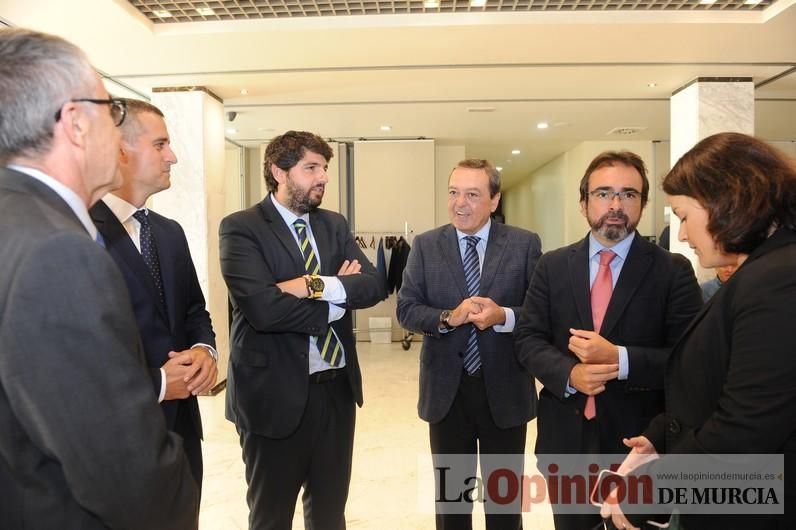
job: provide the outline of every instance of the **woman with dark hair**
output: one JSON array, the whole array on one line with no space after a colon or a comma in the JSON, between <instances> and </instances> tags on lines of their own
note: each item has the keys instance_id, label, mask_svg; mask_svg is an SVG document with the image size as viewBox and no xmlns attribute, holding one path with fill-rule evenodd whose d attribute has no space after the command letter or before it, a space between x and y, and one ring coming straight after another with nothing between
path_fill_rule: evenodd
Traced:
<instances>
[{"instance_id":1,"label":"woman with dark hair","mask_svg":"<svg viewBox=\"0 0 796 530\"><path fill-rule=\"evenodd\" d=\"M785 505L786 516L681 514L680 523L686 529L724 528L796 528L793 520L796 507L796 475L793 471L796 448L796 347L793 339L796 317L796 164L776 149L753 137L735 133L720 133L704 139L678 161L662 182L673 210L681 222L678 238L693 248L703 267L710 268L736 263L741 266L695 318L671 353L665 376L666 412L656 417L642 435L624 441L632 450L622 467L630 472L645 455L680 453L705 455L705 463L720 462L706 455L733 454L785 454L785 497L777 500ZM616 528L633 528L617 506L606 503L602 511L604 517L610 514ZM663 457L634 471L648 474L665 470L669 458Z\"/></svg>"}]
</instances>

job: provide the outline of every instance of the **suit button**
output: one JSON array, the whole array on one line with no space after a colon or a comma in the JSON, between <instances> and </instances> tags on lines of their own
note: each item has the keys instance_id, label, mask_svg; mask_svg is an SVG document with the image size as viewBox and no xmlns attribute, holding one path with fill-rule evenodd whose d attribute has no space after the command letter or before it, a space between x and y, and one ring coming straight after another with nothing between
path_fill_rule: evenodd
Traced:
<instances>
[{"instance_id":1,"label":"suit button","mask_svg":"<svg viewBox=\"0 0 796 530\"><path fill-rule=\"evenodd\" d=\"M458 352L457 354L459 358L463 358L463 352L459 351L461 352Z\"/></svg>"},{"instance_id":2,"label":"suit button","mask_svg":"<svg viewBox=\"0 0 796 530\"><path fill-rule=\"evenodd\" d=\"M670 433L676 434L680 432L681 428L679 422L675 419L674 419L670 421L668 429Z\"/></svg>"}]
</instances>

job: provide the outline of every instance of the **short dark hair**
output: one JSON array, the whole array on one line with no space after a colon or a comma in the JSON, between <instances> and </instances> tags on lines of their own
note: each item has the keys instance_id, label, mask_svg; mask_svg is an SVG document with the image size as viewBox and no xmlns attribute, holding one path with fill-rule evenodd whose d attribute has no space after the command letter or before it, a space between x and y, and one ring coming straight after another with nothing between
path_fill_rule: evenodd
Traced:
<instances>
[{"instance_id":1,"label":"short dark hair","mask_svg":"<svg viewBox=\"0 0 796 530\"><path fill-rule=\"evenodd\" d=\"M24 29L0 29L0 110L0 166L19 156L33 157L46 155L51 148L54 135L55 116L60 107L72 98L92 97L96 84L96 75L84 53L73 44L59 37Z\"/></svg>"},{"instance_id":2,"label":"short dark hair","mask_svg":"<svg viewBox=\"0 0 796 530\"><path fill-rule=\"evenodd\" d=\"M485 170L489 180L489 187L490 197L493 197L501 191L501 181L500 172L488 160L471 158L458 162L454 169L458 168L477 169Z\"/></svg>"},{"instance_id":3,"label":"short dark hair","mask_svg":"<svg viewBox=\"0 0 796 530\"><path fill-rule=\"evenodd\" d=\"M333 151L326 141L319 136L310 132L302 131L290 131L274 138L269 143L265 152L263 166L265 179L268 191L272 193L276 192L279 184L271 172L271 164L275 165L281 169L287 171L296 165L304 156L307 150L319 154L325 158L327 162L333 157Z\"/></svg>"},{"instance_id":4,"label":"short dark hair","mask_svg":"<svg viewBox=\"0 0 796 530\"><path fill-rule=\"evenodd\" d=\"M165 118L164 114L159 108L152 104L142 100L126 98L120 98L124 100L127 106L127 114L126 118L120 127L124 140L130 143L134 142L140 133L140 127L139 116L144 113L151 113L161 117Z\"/></svg>"},{"instance_id":5,"label":"short dark hair","mask_svg":"<svg viewBox=\"0 0 796 530\"><path fill-rule=\"evenodd\" d=\"M601 168L622 165L636 169L640 175L642 180L641 199L642 208L646 205L649 193L649 181L647 175L647 170L644 162L638 154L625 150L620 151L606 151L601 153L595 157L587 168L580 182L580 202L587 202L589 191L589 179L592 173Z\"/></svg>"},{"instance_id":6,"label":"short dark hair","mask_svg":"<svg viewBox=\"0 0 796 530\"><path fill-rule=\"evenodd\" d=\"M680 158L663 180L663 190L669 195L683 195L695 199L708 211L707 229L724 252L749 254L767 238L772 227L785 227L796 230L796 163L774 147L751 136L729 132L712 135L702 140Z\"/></svg>"}]
</instances>

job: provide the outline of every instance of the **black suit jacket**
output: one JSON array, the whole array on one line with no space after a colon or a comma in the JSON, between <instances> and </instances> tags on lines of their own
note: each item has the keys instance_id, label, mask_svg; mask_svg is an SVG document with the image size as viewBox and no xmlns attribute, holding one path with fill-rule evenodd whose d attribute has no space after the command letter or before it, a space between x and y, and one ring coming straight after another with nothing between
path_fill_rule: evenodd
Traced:
<instances>
[{"instance_id":1,"label":"black suit jacket","mask_svg":"<svg viewBox=\"0 0 796 530\"><path fill-rule=\"evenodd\" d=\"M244 430L272 438L286 437L296 429L301 419L307 399L309 380L309 335L324 336L328 328L328 303L302 299L281 292L276 283L306 274L301 252L289 228L274 206L269 195L259 204L226 217L220 225L220 251L221 267L233 306L233 320L230 338L230 357L226 402L226 417ZM362 406L362 385L350 310L372 306L386 297L384 282L353 239L344 216L327 210L317 209L310 213L310 224L320 255L320 275L335 276L344 261L356 259L363 265L360 274L339 277L347 293L345 316L331 324L344 348L347 374L354 400Z\"/></svg>"},{"instance_id":2,"label":"black suit jacket","mask_svg":"<svg viewBox=\"0 0 796 530\"><path fill-rule=\"evenodd\" d=\"M26 175L0 168L0 248L4 249L0 269L0 485L0 527L5 528L52 528L82 530L106 528L153 529L197 528L198 490L185 458L180 437L167 432L143 365L143 354L124 281L112 259L89 236L67 204L47 186Z\"/></svg>"},{"instance_id":3,"label":"black suit jacket","mask_svg":"<svg viewBox=\"0 0 796 530\"><path fill-rule=\"evenodd\" d=\"M149 210L149 218L158 253L165 297L165 307L161 304L151 275L141 255L123 226L110 209L103 201L98 201L90 210L91 217L104 239L107 250L119 267L127 285L146 356L148 369L157 395L160 391L162 382L160 367L167 362L169 351L182 351L199 342L215 347L215 337L184 232L179 223ZM180 401L189 409L196 436L202 438L202 429L197 398L192 396L183 400L164 400L161 405L169 429L173 430Z\"/></svg>"},{"instance_id":4,"label":"black suit jacket","mask_svg":"<svg viewBox=\"0 0 796 530\"><path fill-rule=\"evenodd\" d=\"M659 453L715 454L726 453L785 453L787 503L792 511L796 502L796 478L793 473L796 454L796 351L793 346L794 306L796 299L796 232L781 228L752 253L744 263L707 303L674 348L666 369L666 413L658 416L644 433L652 441ZM693 528L763 528L752 520L711 516L694 524ZM667 458L653 464L653 469L665 469ZM688 526L688 518L685 514L682 521Z\"/></svg>"},{"instance_id":5,"label":"black suit jacket","mask_svg":"<svg viewBox=\"0 0 796 530\"><path fill-rule=\"evenodd\" d=\"M447 414L454 400L463 372L463 355L472 325L463 325L445 334L440 334L438 329L442 310L454 308L469 297L455 228L449 224L417 236L414 241L398 296L397 317L404 328L425 334L420 357L420 385L418 411L421 418L432 423L440 422ZM514 353L513 333L499 333L490 328L477 334L487 398L495 424L502 429L525 424L535 416L536 396L531 375L518 363ZM492 298L499 306L512 308L518 318L521 303L541 251L540 239L536 234L492 221L481 275L480 296Z\"/></svg>"},{"instance_id":6,"label":"black suit jacket","mask_svg":"<svg viewBox=\"0 0 796 530\"><path fill-rule=\"evenodd\" d=\"M663 410L663 373L671 348L702 305L701 293L690 263L682 256L670 253L636 234L614 290L603 322L601 334L610 342L628 348L629 379L608 381L605 391L596 396L601 452L628 452L621 441L622 437L637 435L653 417ZM574 453L582 451L581 441L585 395L579 392L566 398L565 389L572 368L579 362L577 356L568 350L569 328L594 330L591 312L588 257L589 241L587 237L579 242L545 254L540 260L528 291L515 333L519 361L545 386L540 395L536 453Z\"/></svg>"}]
</instances>

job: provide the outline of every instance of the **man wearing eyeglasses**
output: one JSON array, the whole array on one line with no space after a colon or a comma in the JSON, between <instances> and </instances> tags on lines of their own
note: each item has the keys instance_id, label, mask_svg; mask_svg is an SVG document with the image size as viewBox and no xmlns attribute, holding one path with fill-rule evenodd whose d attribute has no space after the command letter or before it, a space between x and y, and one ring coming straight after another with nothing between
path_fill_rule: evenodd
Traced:
<instances>
[{"instance_id":1,"label":"man wearing eyeglasses","mask_svg":"<svg viewBox=\"0 0 796 530\"><path fill-rule=\"evenodd\" d=\"M90 214L105 242L106 248L118 265L127 283L147 359L147 367L169 430L180 434L195 479L201 488L203 472L201 445L202 431L200 412L196 396L208 390L215 382L217 374L214 333L183 229L178 223L146 208L145 203L149 197L170 187L171 168L177 161L162 112L156 106L140 100L126 99L127 117L121 126L122 138L119 154L119 173L123 179L120 188L106 195L90 209Z\"/></svg>"},{"instance_id":2,"label":"man wearing eyeglasses","mask_svg":"<svg viewBox=\"0 0 796 530\"><path fill-rule=\"evenodd\" d=\"M24 30L0 30L0 248L4 249L0 272L0 479L0 524L4 528L45 528L82 529L118 528L183 529L196 527L199 496L178 436L167 432L144 368L143 354L124 281L89 217L88 208L119 183L116 172L120 135L117 127L125 120L125 104L111 99L84 54L76 47L60 38Z\"/></svg>"},{"instance_id":3,"label":"man wearing eyeglasses","mask_svg":"<svg viewBox=\"0 0 796 530\"><path fill-rule=\"evenodd\" d=\"M701 307L701 293L692 268L684 257L667 252L639 235L636 230L648 197L649 187L645 165L638 155L625 151L608 151L597 156L588 167L580 183L580 209L592 230L583 240L548 253L539 260L515 331L518 359L544 386L539 399L536 451L542 473L548 473L550 464L567 464L544 456L552 454L623 454L629 452L622 440L635 434L663 409L663 378L665 363L674 343ZM580 507L553 504L556 530L592 528L602 520L585 498ZM585 478L591 473L587 469L575 470ZM556 488L549 479L549 488Z\"/></svg>"}]
</instances>

